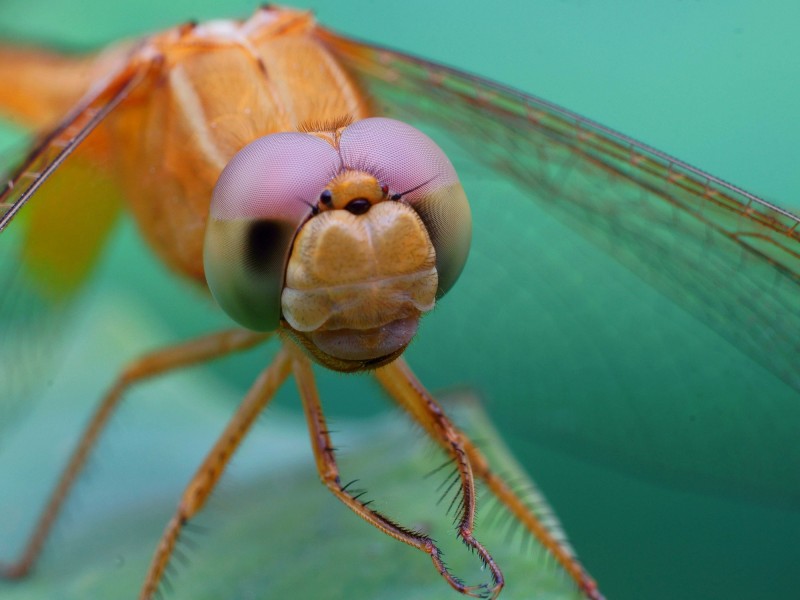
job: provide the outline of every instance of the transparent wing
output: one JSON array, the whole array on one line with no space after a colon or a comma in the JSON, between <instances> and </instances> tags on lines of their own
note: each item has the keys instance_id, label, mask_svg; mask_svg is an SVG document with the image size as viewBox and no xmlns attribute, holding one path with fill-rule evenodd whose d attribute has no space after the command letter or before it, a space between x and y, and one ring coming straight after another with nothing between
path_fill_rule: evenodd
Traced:
<instances>
[{"instance_id":1,"label":"transparent wing","mask_svg":"<svg viewBox=\"0 0 800 600\"><path fill-rule=\"evenodd\" d=\"M800 217L662 153L544 101L467 74L417 59L336 39L335 48L365 82L386 112L448 128L458 133L464 149L532 192L531 199L548 204L547 208L642 277L709 324L800 391Z\"/></svg>"},{"instance_id":2,"label":"transparent wing","mask_svg":"<svg viewBox=\"0 0 800 600\"><path fill-rule=\"evenodd\" d=\"M9 428L37 395L37 391L53 379L54 360L72 302L98 259L118 212L120 193L109 171L109 158L103 132L97 129L104 119L145 77L146 67L130 68L123 66L95 87L54 130L41 136L27 156L18 161L14 160L17 151L5 153L5 158L19 166L9 170L0 195L0 293L0 431ZM20 209L30 200L30 206L20 213ZM19 215L18 222L8 226Z\"/></svg>"},{"instance_id":3,"label":"transparent wing","mask_svg":"<svg viewBox=\"0 0 800 600\"><path fill-rule=\"evenodd\" d=\"M421 376L429 385L446 385L454 376L483 388L497 401L491 412L509 435L559 447L660 479L677 479L694 485L788 500L800 492L797 477L787 477L786 464L800 464L793 440L800 418L800 229L798 217L666 155L544 101L453 69L323 32L321 36L375 99L380 111L428 130L453 159L474 209L475 241L465 276L454 291L459 298L445 299L411 351L424 361ZM730 448L740 448L745 456L732 460ZM440 347L425 349L427 335ZM440 345L449 347L444 363Z\"/></svg>"}]
</instances>

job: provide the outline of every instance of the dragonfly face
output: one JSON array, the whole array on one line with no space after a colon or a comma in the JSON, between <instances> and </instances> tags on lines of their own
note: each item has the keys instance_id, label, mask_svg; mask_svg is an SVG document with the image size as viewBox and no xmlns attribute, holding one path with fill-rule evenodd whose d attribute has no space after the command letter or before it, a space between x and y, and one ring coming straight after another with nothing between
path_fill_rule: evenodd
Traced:
<instances>
[{"instance_id":1,"label":"dragonfly face","mask_svg":"<svg viewBox=\"0 0 800 600\"><path fill-rule=\"evenodd\" d=\"M211 290L219 303L233 318L250 329L269 332L283 325L321 364L340 371L352 371L384 365L401 354L417 331L418 321L453 284L465 266L471 235L470 211L464 191L449 160L429 137L402 122L374 117L330 131L274 134L250 143L235 156L222 173L214 191L205 243L205 274Z\"/></svg>"}]
</instances>

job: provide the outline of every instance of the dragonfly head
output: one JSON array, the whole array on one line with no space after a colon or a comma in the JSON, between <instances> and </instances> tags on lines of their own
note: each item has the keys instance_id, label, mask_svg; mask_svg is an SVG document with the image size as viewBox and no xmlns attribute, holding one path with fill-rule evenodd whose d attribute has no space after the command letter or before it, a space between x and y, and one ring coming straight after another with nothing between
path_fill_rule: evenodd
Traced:
<instances>
[{"instance_id":1,"label":"dragonfly head","mask_svg":"<svg viewBox=\"0 0 800 600\"><path fill-rule=\"evenodd\" d=\"M471 218L466 196L449 160L432 140L409 125L390 119L372 117L332 132L281 133L263 137L242 149L225 168L214 191L205 242L204 257L207 282L216 300L232 318L250 329L265 331L281 329L290 335L320 363L338 371L358 371L383 365L400 355L416 334L419 320L451 288L464 267L471 238Z\"/></svg>"}]
</instances>

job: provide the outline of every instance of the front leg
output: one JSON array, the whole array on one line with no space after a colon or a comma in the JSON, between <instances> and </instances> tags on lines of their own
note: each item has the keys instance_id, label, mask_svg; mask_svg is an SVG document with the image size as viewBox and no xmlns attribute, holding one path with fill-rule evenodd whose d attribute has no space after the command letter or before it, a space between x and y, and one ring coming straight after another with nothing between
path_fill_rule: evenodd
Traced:
<instances>
[{"instance_id":1,"label":"front leg","mask_svg":"<svg viewBox=\"0 0 800 600\"><path fill-rule=\"evenodd\" d=\"M468 546L475 551L491 572L492 585L469 586L448 570L442 559L440 550L430 537L399 525L353 496L342 483L316 388L311 364L308 358L297 350L291 362L306 416L317 466L321 479L331 492L359 516L386 534L430 555L436 569L454 589L465 595L478 598L496 598L504 584L503 575L490 554L473 536L475 509L475 492L472 471L466 453L461 444L459 435L438 407L433 405L429 406L429 416L437 429L438 439L447 440L446 449L454 461L460 477L462 498L461 513L458 529L459 535Z\"/></svg>"}]
</instances>

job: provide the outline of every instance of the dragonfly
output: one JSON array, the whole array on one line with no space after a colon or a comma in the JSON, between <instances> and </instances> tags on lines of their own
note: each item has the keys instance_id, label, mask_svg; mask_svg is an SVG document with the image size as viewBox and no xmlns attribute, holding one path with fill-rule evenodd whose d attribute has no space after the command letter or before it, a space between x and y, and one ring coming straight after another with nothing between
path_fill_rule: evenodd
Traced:
<instances>
[{"instance_id":1,"label":"dragonfly","mask_svg":"<svg viewBox=\"0 0 800 600\"><path fill-rule=\"evenodd\" d=\"M617 244L622 250L643 247L653 241L654 247L635 256L620 256L620 260L640 269L659 252L658 240L642 240L635 224L625 219L649 210L649 222L668 225L674 235L677 218L688 217L687 239L705 240L707 246L725 240L772 278L768 286L778 307L791 307L796 279L796 220L791 214L581 118L499 86L421 61L337 38L333 33L321 31L320 35L373 98L380 99L380 113L453 131L469 123L492 167L510 176L513 180L549 199L550 210L580 227L588 227L574 215L580 215L585 222L594 220L598 243L614 253ZM23 169L29 181L20 180L6 197L9 221L26 195L48 176L47 166L60 167L59 157L64 150L91 153L91 126L112 120L116 111L123 110L126 99L148 86L145 80L125 79L131 88L114 89L97 104L83 106L79 117L88 121L59 132L33 158L41 162ZM613 204L601 193L578 203L580 193L588 188L596 192L598 172L616 184L614 189L626 202ZM749 325L741 331L754 331L769 320L769 306L745 315ZM721 297L721 306L712 305L715 310L731 309L741 316L740 299L761 287L756 284L734 299ZM670 289L676 279L683 288L697 283L681 279L685 273L669 272L653 284ZM791 320L778 350L777 357L792 356ZM791 383L795 367L790 363L772 367ZM522 140L516 131L537 131L539 143L533 137ZM408 98L426 98L425 103L409 103ZM757 354L760 346L756 338L750 351ZM622 237L610 240L609 228ZM630 187L620 194L620 180ZM112 102L120 97L120 109ZM700 227L703 236L691 228Z\"/></svg>"},{"instance_id":2,"label":"dragonfly","mask_svg":"<svg viewBox=\"0 0 800 600\"><path fill-rule=\"evenodd\" d=\"M250 427L287 378L295 378L306 415L320 479L341 502L378 530L427 554L437 572L459 593L480 598L497 598L505 583L500 567L475 535L476 475L565 567L588 597L601 598L596 585L567 547L489 465L481 450L456 428L400 356L416 334L420 317L453 287L465 263L471 236L470 207L454 169L442 150L421 131L400 121L381 116L326 45L337 43L304 12L264 7L244 22L189 23L101 56L96 64L75 66L101 75L58 127L45 136L5 187L0 231L4 230L58 169L67 170L69 161L120 152L119 143L131 150L118 166L131 208L149 244L165 263L189 280L207 286L220 306L245 329L228 330L155 351L127 366L101 402L78 443L19 560L2 568L7 578L24 576L34 563L66 497L105 426L131 385L162 373L250 349L278 335L282 348L257 380L186 489L158 545L140 593L142 600L156 595L181 533L203 506ZM490 584L468 585L447 567L438 544L428 535L398 523L372 507L341 478L313 374L312 360L337 372L368 372L450 456L460 491L457 535L490 571ZM79 239L60 243L59 263L84 264L103 234L91 239L83 230ZM42 259L32 250L30 271L53 272ZM48 237L33 222L29 225L31 244ZM40 221L47 227L64 223L49 212ZM43 286L74 284L42 275ZM62 256L68 248L81 249L85 258ZM27 60L11 51L4 59L9 64ZM20 113L28 109L26 100L18 97ZM162 97L164 78L174 81Z\"/></svg>"}]
</instances>

